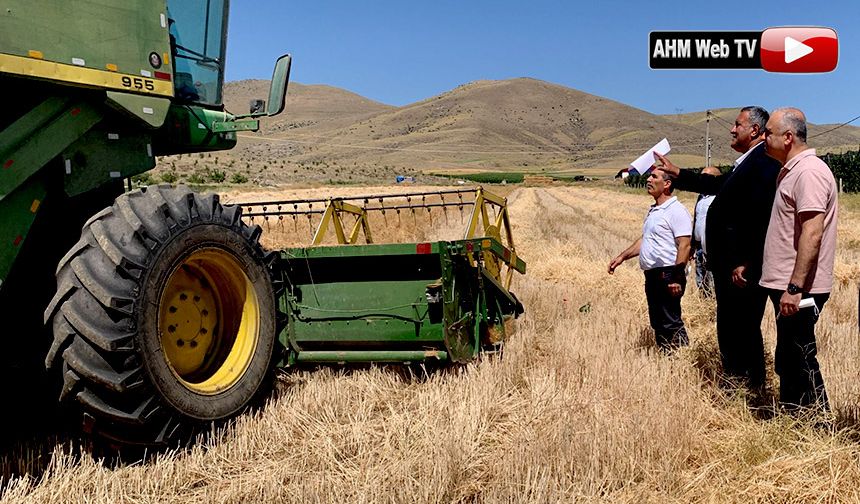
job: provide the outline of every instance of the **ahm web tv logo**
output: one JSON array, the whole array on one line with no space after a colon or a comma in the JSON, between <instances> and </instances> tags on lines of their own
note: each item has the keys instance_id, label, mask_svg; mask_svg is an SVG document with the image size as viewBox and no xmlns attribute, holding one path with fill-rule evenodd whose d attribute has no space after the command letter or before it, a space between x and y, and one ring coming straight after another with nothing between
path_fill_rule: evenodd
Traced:
<instances>
[{"instance_id":1,"label":"ahm web tv logo","mask_svg":"<svg viewBox=\"0 0 860 504\"><path fill-rule=\"evenodd\" d=\"M746 31L656 31L649 34L649 61L651 69L763 69L770 72L799 73L833 72L838 62L838 38L834 29L822 27L775 27L760 32Z\"/></svg>"}]
</instances>

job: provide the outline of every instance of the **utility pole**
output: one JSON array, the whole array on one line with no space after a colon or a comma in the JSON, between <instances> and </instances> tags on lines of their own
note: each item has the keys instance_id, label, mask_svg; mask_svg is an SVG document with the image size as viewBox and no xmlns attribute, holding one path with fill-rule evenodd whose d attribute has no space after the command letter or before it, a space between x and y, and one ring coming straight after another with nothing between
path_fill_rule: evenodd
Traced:
<instances>
[{"instance_id":1,"label":"utility pole","mask_svg":"<svg viewBox=\"0 0 860 504\"><path fill-rule=\"evenodd\" d=\"M709 108L706 112L706 137L705 154L706 162L705 166L711 166L711 150L710 127L711 111Z\"/></svg>"}]
</instances>

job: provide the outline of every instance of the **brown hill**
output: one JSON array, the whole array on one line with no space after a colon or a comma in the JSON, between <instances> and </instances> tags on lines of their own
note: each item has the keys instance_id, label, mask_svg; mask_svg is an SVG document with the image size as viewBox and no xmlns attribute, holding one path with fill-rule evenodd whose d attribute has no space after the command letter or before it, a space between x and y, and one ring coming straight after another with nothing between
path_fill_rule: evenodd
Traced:
<instances>
[{"instance_id":1,"label":"brown hill","mask_svg":"<svg viewBox=\"0 0 860 504\"><path fill-rule=\"evenodd\" d=\"M670 136L681 152L700 142L692 128L681 128L658 116L609 100L558 85L532 79L515 79L503 81L483 81L471 83L430 99L380 114L338 133L350 144L369 139L369 144L380 148L376 153L365 152L364 157L377 156L399 165L406 158L430 168L437 164L453 167L505 168L536 167L565 171L580 167L624 165L664 136ZM410 149L386 151L382 148Z\"/></svg>"},{"instance_id":2,"label":"brown hill","mask_svg":"<svg viewBox=\"0 0 860 504\"><path fill-rule=\"evenodd\" d=\"M288 88L285 113L270 119L263 119L262 126L264 132L287 131L321 126L325 129L352 123L364 117L395 108L339 88L325 85L307 85L291 82ZM238 114L247 113L249 101L255 98L268 99L269 81L263 80L244 80L225 83L224 100L227 110Z\"/></svg>"},{"instance_id":3,"label":"brown hill","mask_svg":"<svg viewBox=\"0 0 860 504\"><path fill-rule=\"evenodd\" d=\"M286 156L298 163L377 164L425 170L511 170L567 172L591 168L619 169L665 136L669 138L679 163L701 164L703 137L695 128L617 102L562 86L533 79L521 78L501 81L480 81L467 84L445 93L407 106L382 111L345 126L301 128L283 132L263 132L258 135L266 143L280 145L271 148L274 156ZM248 146L255 142L243 137ZM287 116L294 114L288 105Z\"/></svg>"},{"instance_id":4,"label":"brown hill","mask_svg":"<svg viewBox=\"0 0 860 504\"><path fill-rule=\"evenodd\" d=\"M331 86L290 84L285 113L272 119L264 118L259 133L241 133L238 147L234 151L204 155L212 162L191 157L164 158L157 173L174 170L179 177L213 178L210 164L226 173L227 180L249 180L256 183L281 182L363 182L390 179L392 175L440 172L513 171L532 173L612 175L665 136L673 146L672 159L681 166L703 166L704 160L705 114L701 112L671 115L657 115L608 99L540 80L521 78L508 80L473 82L419 102L395 108ZM712 164L730 164L737 156L730 148L729 129L738 109L713 109L716 118L711 121ZM810 136L825 132L810 143L823 151L855 149L860 142L860 128L847 126L826 132L834 126L810 125ZM224 97L228 110L243 114L251 97L267 97L268 81L255 80L227 83Z\"/></svg>"}]
</instances>

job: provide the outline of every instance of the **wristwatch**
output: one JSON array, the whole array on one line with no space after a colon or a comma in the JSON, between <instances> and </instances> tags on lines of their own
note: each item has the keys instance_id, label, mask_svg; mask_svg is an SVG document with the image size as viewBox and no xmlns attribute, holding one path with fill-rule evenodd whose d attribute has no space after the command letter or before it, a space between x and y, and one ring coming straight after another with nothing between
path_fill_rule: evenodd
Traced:
<instances>
[{"instance_id":1,"label":"wristwatch","mask_svg":"<svg viewBox=\"0 0 860 504\"><path fill-rule=\"evenodd\" d=\"M794 295L802 293L802 288L799 286L793 283L789 283L787 288L786 290L790 295Z\"/></svg>"}]
</instances>

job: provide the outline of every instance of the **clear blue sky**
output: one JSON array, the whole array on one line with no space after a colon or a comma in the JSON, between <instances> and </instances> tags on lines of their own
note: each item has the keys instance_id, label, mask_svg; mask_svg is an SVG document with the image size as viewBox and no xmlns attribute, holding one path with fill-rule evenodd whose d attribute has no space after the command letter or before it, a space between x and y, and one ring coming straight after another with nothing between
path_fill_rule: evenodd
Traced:
<instances>
[{"instance_id":1,"label":"clear blue sky","mask_svg":"<svg viewBox=\"0 0 860 504\"><path fill-rule=\"evenodd\" d=\"M655 113L693 112L711 108L757 104L770 108L788 105L801 107L813 123L839 123L860 114L860 62L856 48L860 47L860 0L801 2L733 2L580 0L470 0L328 1L232 0L226 79L269 78L274 60L285 51L294 56L291 80L302 83L335 85L387 104L402 105L423 99L473 80L534 77L612 99ZM730 71L659 71L648 69L648 33L653 30L755 30L788 25L817 25L835 28L841 41L839 67L832 73L816 75L769 74L760 70Z\"/></svg>"}]
</instances>

